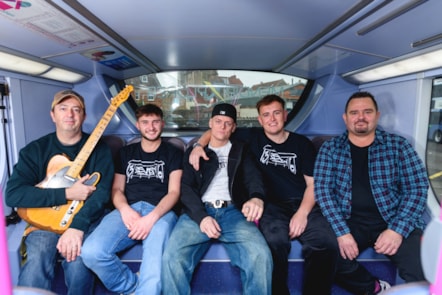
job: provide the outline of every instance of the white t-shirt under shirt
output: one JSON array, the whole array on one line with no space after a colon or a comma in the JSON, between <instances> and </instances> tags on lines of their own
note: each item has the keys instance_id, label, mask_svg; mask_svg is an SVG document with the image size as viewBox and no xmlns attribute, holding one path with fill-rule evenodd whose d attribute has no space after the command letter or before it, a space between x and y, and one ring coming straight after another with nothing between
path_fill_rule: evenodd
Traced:
<instances>
[{"instance_id":1,"label":"white t-shirt under shirt","mask_svg":"<svg viewBox=\"0 0 442 295\"><path fill-rule=\"evenodd\" d=\"M218 158L219 164L218 168L212 181L209 185L208 188L202 197L202 202L210 202L218 200L230 201L231 198L228 186L229 183L228 176L227 166L228 162L228 156L232 145L230 141L225 145L217 148L213 147L209 144L208 147L216 153Z\"/></svg>"}]
</instances>

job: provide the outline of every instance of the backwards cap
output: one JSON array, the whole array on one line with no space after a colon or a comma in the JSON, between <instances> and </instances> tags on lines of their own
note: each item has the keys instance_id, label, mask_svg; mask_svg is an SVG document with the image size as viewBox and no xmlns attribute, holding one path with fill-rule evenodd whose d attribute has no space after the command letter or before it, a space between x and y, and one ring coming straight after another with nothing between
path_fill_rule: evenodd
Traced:
<instances>
[{"instance_id":1,"label":"backwards cap","mask_svg":"<svg viewBox=\"0 0 442 295\"><path fill-rule=\"evenodd\" d=\"M220 115L227 116L233 119L234 122L236 123L237 114L236 109L233 105L226 103L220 103L222 104L217 104L213 109L211 118L217 115Z\"/></svg>"}]
</instances>

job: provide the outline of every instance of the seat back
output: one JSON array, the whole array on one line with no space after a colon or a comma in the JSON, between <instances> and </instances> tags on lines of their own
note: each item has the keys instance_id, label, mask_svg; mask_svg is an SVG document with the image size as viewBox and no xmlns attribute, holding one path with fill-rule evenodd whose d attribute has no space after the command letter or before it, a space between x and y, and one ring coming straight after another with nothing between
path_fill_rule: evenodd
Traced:
<instances>
[{"instance_id":1,"label":"seat back","mask_svg":"<svg viewBox=\"0 0 442 295\"><path fill-rule=\"evenodd\" d=\"M107 144L111 150L112 156L114 158L117 152L125 145L125 141L120 136L114 135L104 135L106 136L102 136L101 140Z\"/></svg>"},{"instance_id":2,"label":"seat back","mask_svg":"<svg viewBox=\"0 0 442 295\"><path fill-rule=\"evenodd\" d=\"M323 143L328 140L334 137L333 135L320 135L322 136L317 136L313 138L311 140L316 149L316 151L319 151L320 148Z\"/></svg>"},{"instance_id":3,"label":"seat back","mask_svg":"<svg viewBox=\"0 0 442 295\"><path fill-rule=\"evenodd\" d=\"M187 146L186 142L182 139L178 137L162 137L163 140L170 143L179 149L180 149L184 152L186 150Z\"/></svg>"},{"instance_id":4,"label":"seat back","mask_svg":"<svg viewBox=\"0 0 442 295\"><path fill-rule=\"evenodd\" d=\"M187 146L185 141L182 139L178 137L173 137L166 136L162 137L162 139L163 141L171 143L173 145L179 149L183 151L185 151ZM141 137L135 137L127 142L127 146L128 145L139 142L141 141Z\"/></svg>"}]
</instances>

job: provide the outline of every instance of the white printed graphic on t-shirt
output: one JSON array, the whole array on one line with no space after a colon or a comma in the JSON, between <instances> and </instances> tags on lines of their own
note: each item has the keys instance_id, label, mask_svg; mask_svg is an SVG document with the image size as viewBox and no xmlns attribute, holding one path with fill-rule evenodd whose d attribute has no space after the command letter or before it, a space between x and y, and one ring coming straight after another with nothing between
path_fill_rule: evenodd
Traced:
<instances>
[{"instance_id":1,"label":"white printed graphic on t-shirt","mask_svg":"<svg viewBox=\"0 0 442 295\"><path fill-rule=\"evenodd\" d=\"M293 153L279 152L273 149L271 145L264 145L262 154L260 158L260 162L265 165L270 165L287 167L293 174L296 174L296 161L297 155Z\"/></svg>"},{"instance_id":2,"label":"white printed graphic on t-shirt","mask_svg":"<svg viewBox=\"0 0 442 295\"><path fill-rule=\"evenodd\" d=\"M164 165L165 165L164 161L150 161L134 160L130 160L127 167L126 172L127 182L133 178L146 178L148 179L153 178L157 178L163 182L164 178Z\"/></svg>"}]
</instances>

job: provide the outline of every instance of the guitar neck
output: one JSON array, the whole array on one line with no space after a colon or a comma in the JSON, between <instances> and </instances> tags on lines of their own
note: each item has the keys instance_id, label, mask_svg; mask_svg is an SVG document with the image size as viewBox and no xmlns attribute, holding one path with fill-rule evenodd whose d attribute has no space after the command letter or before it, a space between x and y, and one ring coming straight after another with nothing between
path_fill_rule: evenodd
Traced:
<instances>
[{"instance_id":1,"label":"guitar neck","mask_svg":"<svg viewBox=\"0 0 442 295\"><path fill-rule=\"evenodd\" d=\"M118 108L118 107L111 104L99 122L94 130L91 134L68 170L65 175L65 176L69 178L76 179L79 177L82 170L89 157L94 149L109 123Z\"/></svg>"}]
</instances>

